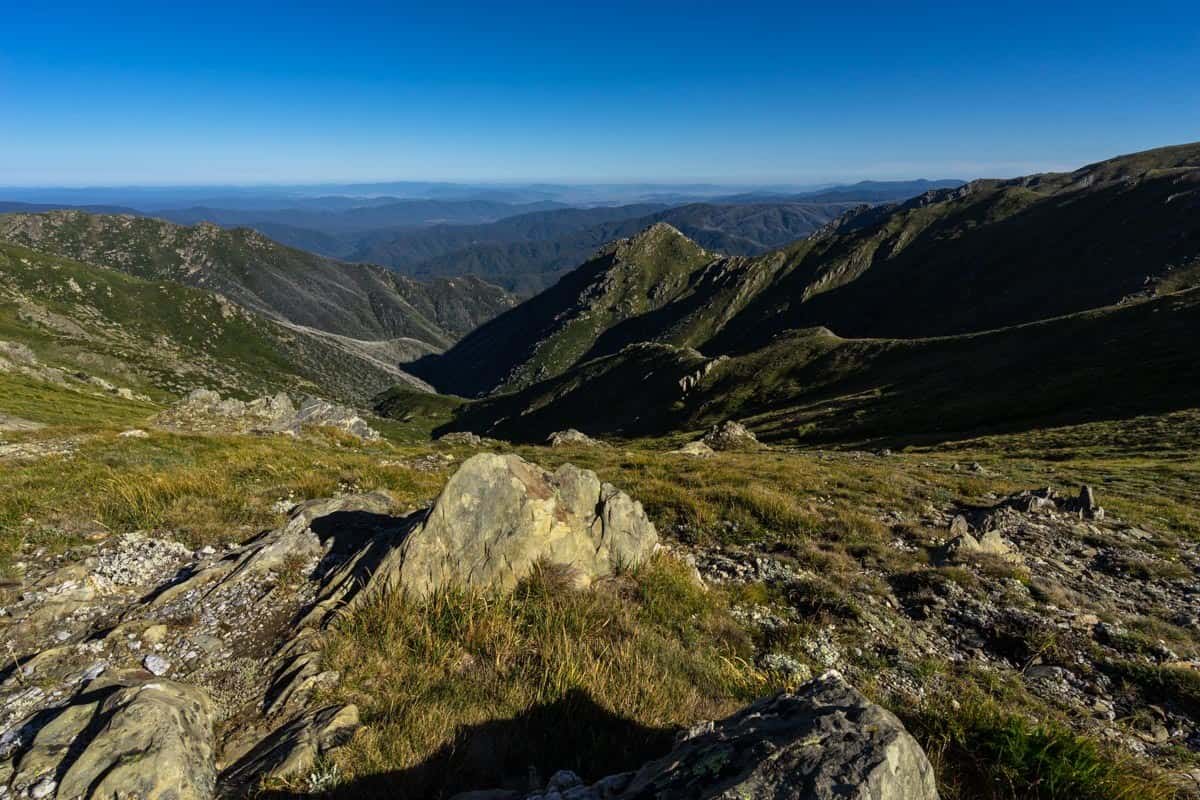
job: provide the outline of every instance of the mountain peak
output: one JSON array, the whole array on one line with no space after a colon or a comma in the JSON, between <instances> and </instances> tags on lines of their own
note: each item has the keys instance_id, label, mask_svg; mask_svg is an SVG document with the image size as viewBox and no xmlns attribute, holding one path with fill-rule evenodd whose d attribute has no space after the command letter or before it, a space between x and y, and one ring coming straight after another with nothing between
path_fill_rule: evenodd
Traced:
<instances>
[{"instance_id":1,"label":"mountain peak","mask_svg":"<svg viewBox=\"0 0 1200 800\"><path fill-rule=\"evenodd\" d=\"M656 270L674 264L694 265L697 261L708 258L709 254L698 244L667 222L658 221L637 234L616 244L614 254L619 261L635 263L649 270Z\"/></svg>"}]
</instances>

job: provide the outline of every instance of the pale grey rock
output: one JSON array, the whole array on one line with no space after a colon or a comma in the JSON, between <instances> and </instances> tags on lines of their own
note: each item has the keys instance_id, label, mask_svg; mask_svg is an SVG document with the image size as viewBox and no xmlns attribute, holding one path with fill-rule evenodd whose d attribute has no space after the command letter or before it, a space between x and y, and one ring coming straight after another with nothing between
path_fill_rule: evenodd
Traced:
<instances>
[{"instance_id":1,"label":"pale grey rock","mask_svg":"<svg viewBox=\"0 0 1200 800\"><path fill-rule=\"evenodd\" d=\"M91 687L39 727L28 750L20 755L7 788L14 793L49 796L56 791L59 798L101 798L132 797L162 800L202 800L213 796L216 778L213 757L213 711L208 697L198 688L165 680Z\"/></svg>"},{"instance_id":2,"label":"pale grey rock","mask_svg":"<svg viewBox=\"0 0 1200 800\"><path fill-rule=\"evenodd\" d=\"M586 447L590 447L605 446L603 442L598 441L578 430L573 428L570 428L565 430L552 433L545 442L551 447L579 446Z\"/></svg>"},{"instance_id":3,"label":"pale grey rock","mask_svg":"<svg viewBox=\"0 0 1200 800\"><path fill-rule=\"evenodd\" d=\"M982 534L978 538L970 533L962 533L947 543L942 550L943 558L947 560L960 560L974 556L994 556L1008 560L1018 561L1020 557L996 530L990 530Z\"/></svg>"},{"instance_id":4,"label":"pale grey rock","mask_svg":"<svg viewBox=\"0 0 1200 800\"><path fill-rule=\"evenodd\" d=\"M222 399L218 393L204 389L197 389L188 394L183 400L157 417L156 423L170 429L206 432L244 432L259 431L298 434L307 426L335 428L353 436L370 441L378 440L379 434L353 409L317 398L309 398L297 409L288 395L283 393L246 402L232 398Z\"/></svg>"},{"instance_id":5,"label":"pale grey rock","mask_svg":"<svg viewBox=\"0 0 1200 800\"><path fill-rule=\"evenodd\" d=\"M0 412L0 432L21 432L37 430L45 427L43 424L6 414Z\"/></svg>"},{"instance_id":6,"label":"pale grey rock","mask_svg":"<svg viewBox=\"0 0 1200 800\"><path fill-rule=\"evenodd\" d=\"M156 654L149 654L143 660L143 666L155 676L164 676L170 671L171 665L166 659Z\"/></svg>"},{"instance_id":7,"label":"pale grey rock","mask_svg":"<svg viewBox=\"0 0 1200 800\"><path fill-rule=\"evenodd\" d=\"M753 450L762 448L755 435L739 422L728 420L713 427L703 438L703 442L716 451L740 450Z\"/></svg>"},{"instance_id":8,"label":"pale grey rock","mask_svg":"<svg viewBox=\"0 0 1200 800\"><path fill-rule=\"evenodd\" d=\"M454 585L503 590L511 589L541 561L569 567L581 585L625 567L645 561L654 551L659 539L641 504L609 484L601 482L594 472L565 464L552 473L513 454L503 455L484 453L470 457L450 479L426 517L399 546L385 555L368 588L373 593L396 587L417 596L426 595L440 587Z\"/></svg>"}]
</instances>

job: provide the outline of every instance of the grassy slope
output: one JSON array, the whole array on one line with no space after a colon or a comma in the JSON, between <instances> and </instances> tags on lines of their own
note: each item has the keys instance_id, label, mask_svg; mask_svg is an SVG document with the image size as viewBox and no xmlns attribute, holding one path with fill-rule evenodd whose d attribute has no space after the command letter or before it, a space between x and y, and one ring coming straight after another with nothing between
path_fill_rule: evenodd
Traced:
<instances>
[{"instance_id":1,"label":"grassy slope","mask_svg":"<svg viewBox=\"0 0 1200 800\"><path fill-rule=\"evenodd\" d=\"M327 653L344 678L335 696L359 703L367 729L319 770L338 777L334 797L422 797L433 786L477 786L503 772L574 767L590 779L667 748L673 727L721 713L783 684L749 662L749 633L729 615L733 604L773 602L767 586L697 591L680 565L666 558L593 592L565 592L548 573L505 601L446 592L419 606L382 601L345 620L330 636ZM837 608L841 595L877 592L876 568L909 569L932 580L947 578L922 550L911 554L889 546L894 533L877 519L886 511L918 519L928 503L983 502L987 492L1106 479L1103 500L1108 508L1156 535L1147 547L1169 547L1172 536L1200 537L1200 466L1196 459L1200 422L1191 414L969 441L883 458L804 453L723 454L707 462L663 454L668 443L645 441L625 449L518 449L550 469L565 460L592 468L639 499L668 540L682 531L695 541L782 546L802 564L828 577L822 608ZM196 545L246 537L283 519L270 506L280 498L298 499L386 487L411 508L432 499L450 471L418 472L404 463L431 448L388 441L367 445L335 437L219 437L153 433L149 439L118 439L114 433L148 411L144 405L122 401L12 405L12 393L0 392L0 411L27 413L42 407L51 428L16 438L81 437L76 455L0 469L0 548L67 548L96 531L158 530ZM1017 684L948 664L909 665L928 693L918 705L863 680L863 689L896 709L929 750L947 798L1165 798L1171 796L1154 767L1113 757L1103 746L1066 732L1065 719ZM771 646L804 659L797 638L829 623L816 609ZM853 656L857 628L842 620L839 635L855 669L865 675L883 668L869 654ZM956 473L951 463L979 460L995 477ZM475 756L491 752L501 761L481 764ZM1171 642L1186 654L1196 644ZM61 390L42 386L47 401Z\"/></svg>"},{"instance_id":2,"label":"grassy slope","mask_svg":"<svg viewBox=\"0 0 1200 800\"><path fill-rule=\"evenodd\" d=\"M55 212L41 215L12 215L0 218L0 237L47 252L113 268L150 280L166 280L216 291L245 307L319 329L361 339L415 338L441 348L513 303L507 292L472 277L422 284L379 267L342 263L280 245L249 229L224 230L212 225L185 227L146 217L88 215L77 212Z\"/></svg>"},{"instance_id":3,"label":"grassy slope","mask_svg":"<svg viewBox=\"0 0 1200 800\"><path fill-rule=\"evenodd\" d=\"M480 329L441 357L428 358L415 369L441 389L469 396L519 389L558 375L575 363L613 353L631 342L648 341L700 348L707 355L751 353L790 329L824 327L843 337L913 338L962 334L1013 326L1189 288L1200 282L1200 232L1193 223L1200 208L1200 145L1188 145L1119 158L1070 173L1034 176L1008 181L978 181L957 189L931 193L896 207L870 209L851 215L817 236L756 258L692 259L694 248L649 232L630 241L656 239L662 251L647 259L603 253L563 278L559 284ZM645 283L625 274L629 267L643 270Z\"/></svg>"},{"instance_id":4,"label":"grassy slope","mask_svg":"<svg viewBox=\"0 0 1200 800\"><path fill-rule=\"evenodd\" d=\"M1012 431L1096 419L1116 419L1196 406L1200 362L1191 343L1200 327L1200 288L1141 302L982 334L921 340L846 340L823 329L793 332L752 353L717 362L686 395L678 382L708 362L698 352L661 345L643 346L589 362L522 391L481 400L462 408L453 426L506 437L539 441L551 431L573 426L595 434L641 435L700 428L730 418L745 419L766 438L782 441L892 444L955 438L990 431Z\"/></svg>"},{"instance_id":5,"label":"grassy slope","mask_svg":"<svg viewBox=\"0 0 1200 800\"><path fill-rule=\"evenodd\" d=\"M668 225L658 224L632 239L615 243L552 288L490 322L463 339L443 357L433 357L411 366L412 371L445 391L471 396L499 387L508 391L561 373L583 359L617 349L630 338L618 330L629 321L652 313L672 302L683 304L710 285L701 274L713 257Z\"/></svg>"},{"instance_id":6,"label":"grassy slope","mask_svg":"<svg viewBox=\"0 0 1200 800\"><path fill-rule=\"evenodd\" d=\"M154 393L177 394L201 385L241 394L260 393L285 388L363 399L395 378L312 337L301 336L236 306L211 293L170 283L146 281L114 271L47 255L0 242L0 338L30 344L46 363L73 368Z\"/></svg>"},{"instance_id":7,"label":"grassy slope","mask_svg":"<svg viewBox=\"0 0 1200 800\"><path fill-rule=\"evenodd\" d=\"M1193 144L1122 157L1067 173L997 181L980 181L909 201L885 216L873 210L848 229L803 243L790 253L788 267L709 346L715 352L759 346L784 329L823 325L846 337L878 336L896 338L953 334L1003 327L1109 305L1163 283L1163 289L1181 289L1179 273L1200 264L1200 233L1194 223L1200 204L1200 145Z\"/></svg>"}]
</instances>

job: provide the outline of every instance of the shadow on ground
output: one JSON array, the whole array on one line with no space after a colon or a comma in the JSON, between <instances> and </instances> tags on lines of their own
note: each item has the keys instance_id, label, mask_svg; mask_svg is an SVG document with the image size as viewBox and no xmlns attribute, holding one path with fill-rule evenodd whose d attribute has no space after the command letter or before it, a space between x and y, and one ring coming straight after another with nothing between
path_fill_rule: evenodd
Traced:
<instances>
[{"instance_id":1,"label":"shadow on ground","mask_svg":"<svg viewBox=\"0 0 1200 800\"><path fill-rule=\"evenodd\" d=\"M344 783L325 796L342 800L417 800L446 798L463 791L499 788L527 791L541 789L552 774L559 769L570 769L589 782L610 774L635 769L645 762L668 752L673 744L675 730L650 728L616 715L595 703L585 691L573 690L556 702L537 706L516 717L460 728L453 739L422 763L407 769L364 777ZM293 796L287 793L265 793L262 797L278 800Z\"/></svg>"}]
</instances>

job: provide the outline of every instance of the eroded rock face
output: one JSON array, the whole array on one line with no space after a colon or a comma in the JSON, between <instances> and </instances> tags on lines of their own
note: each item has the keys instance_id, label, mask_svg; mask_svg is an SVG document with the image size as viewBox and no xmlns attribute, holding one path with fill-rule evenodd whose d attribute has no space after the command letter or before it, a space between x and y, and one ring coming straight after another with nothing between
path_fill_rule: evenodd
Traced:
<instances>
[{"instance_id":1,"label":"eroded rock face","mask_svg":"<svg viewBox=\"0 0 1200 800\"><path fill-rule=\"evenodd\" d=\"M451 478L424 521L381 564L369 589L376 592L395 587L420 597L445 584L504 590L511 588L541 560L570 567L581 584L648 559L659 539L641 504L609 484L601 482L594 472L566 464L551 473L515 455L484 454L469 458Z\"/></svg>"},{"instance_id":2,"label":"eroded rock face","mask_svg":"<svg viewBox=\"0 0 1200 800\"><path fill-rule=\"evenodd\" d=\"M170 429L215 432L242 432L257 431L298 433L306 426L331 427L362 439L376 440L380 435L352 409L317 398L307 398L297 410L288 394L282 393L246 402L232 398L223 399L217 392L198 388L173 407L158 416L157 424Z\"/></svg>"},{"instance_id":3,"label":"eroded rock face","mask_svg":"<svg viewBox=\"0 0 1200 800\"><path fill-rule=\"evenodd\" d=\"M702 441L714 450L751 450L763 448L754 434L743 425L735 421L728 420L713 427L705 436Z\"/></svg>"},{"instance_id":4,"label":"eroded rock face","mask_svg":"<svg viewBox=\"0 0 1200 800\"><path fill-rule=\"evenodd\" d=\"M239 797L262 776L301 777L325 751L346 739L357 726L357 710L347 705L311 710L313 691L336 684L340 676L322 663L323 598L335 589L326 580L338 564L375 542L397 544L410 523L392 515L391 497L377 493L310 501L294 507L286 523L230 550L191 550L178 543L134 533L105 539L80 560L28 575L23 589L3 613L0 643L19 655L19 668L0 680L0 797L70 797L77 768L87 797ZM93 783L105 788L101 794L88 793ZM215 722L221 734L214 740L211 728Z\"/></svg>"},{"instance_id":5,"label":"eroded rock face","mask_svg":"<svg viewBox=\"0 0 1200 800\"><path fill-rule=\"evenodd\" d=\"M87 687L67 705L54 711L52 719L38 730L31 743L15 763L10 788L19 796L78 798L136 797L163 800L190 800L213 797L217 780L213 757L213 710L207 694L194 687L165 680L122 680L105 683L103 677Z\"/></svg>"},{"instance_id":6,"label":"eroded rock face","mask_svg":"<svg viewBox=\"0 0 1200 800\"><path fill-rule=\"evenodd\" d=\"M628 800L651 797L661 800L701 800L735 798L769 798L783 800L938 800L934 771L921 748L893 714L867 700L833 671L801 687L797 694L778 694L755 702L727 719L694 727L667 756L648 763L635 772L609 776L587 787L572 773L558 772L544 791L524 796L528 800L557 797L575 800ZM522 797L513 792L490 792L459 796L497 800Z\"/></svg>"}]
</instances>

